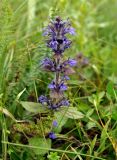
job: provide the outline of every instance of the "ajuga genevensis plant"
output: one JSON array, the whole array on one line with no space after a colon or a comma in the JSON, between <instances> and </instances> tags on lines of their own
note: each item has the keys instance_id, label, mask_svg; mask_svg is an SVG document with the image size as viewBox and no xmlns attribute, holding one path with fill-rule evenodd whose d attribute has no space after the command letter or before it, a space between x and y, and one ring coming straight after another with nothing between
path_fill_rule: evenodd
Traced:
<instances>
[{"instance_id":1,"label":"ajuga genevensis plant","mask_svg":"<svg viewBox=\"0 0 117 160\"><path fill-rule=\"evenodd\" d=\"M75 30L74 29L71 25L69 20L63 20L59 17L57 17L53 20L50 20L50 22L48 26L44 28L44 32L43 35L45 36L47 47L51 48L53 52L51 58L47 57L41 61L41 65L44 70L50 72L51 72L54 74L54 78L47 87L51 90L50 91L49 97L42 95L39 98L39 104L40 102L43 106L47 107L54 112L55 112L61 108L59 107L66 106L68 107L70 104L69 100L65 97L64 92L68 89L67 85L67 81L70 80L69 75L74 73L74 70L71 68L74 67L76 65L77 61L73 59L70 58L64 59L64 53L67 49L71 47L72 41L67 38L68 33L69 34L73 35L75 34ZM55 139L56 137L54 133L50 131L49 136L51 139ZM53 126L57 126L57 122L55 121L53 121Z\"/></svg>"}]
</instances>

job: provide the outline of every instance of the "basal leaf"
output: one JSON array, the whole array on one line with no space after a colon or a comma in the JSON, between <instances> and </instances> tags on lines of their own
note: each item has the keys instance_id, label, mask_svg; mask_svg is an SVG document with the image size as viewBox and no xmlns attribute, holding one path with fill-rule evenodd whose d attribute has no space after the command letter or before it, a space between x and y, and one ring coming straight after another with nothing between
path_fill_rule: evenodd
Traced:
<instances>
[{"instance_id":1,"label":"basal leaf","mask_svg":"<svg viewBox=\"0 0 117 160\"><path fill-rule=\"evenodd\" d=\"M43 113L47 112L47 111L46 107L43 107L40 103L30 102L25 101L21 101L20 103L23 107L24 108L28 111L30 112L37 113Z\"/></svg>"},{"instance_id":2,"label":"basal leaf","mask_svg":"<svg viewBox=\"0 0 117 160\"><path fill-rule=\"evenodd\" d=\"M37 137L32 137L34 138L30 138L29 141L29 145L32 146L33 150L35 153L35 154L40 155L42 155L48 152L48 151L51 147L51 140L50 139L46 139Z\"/></svg>"}]
</instances>

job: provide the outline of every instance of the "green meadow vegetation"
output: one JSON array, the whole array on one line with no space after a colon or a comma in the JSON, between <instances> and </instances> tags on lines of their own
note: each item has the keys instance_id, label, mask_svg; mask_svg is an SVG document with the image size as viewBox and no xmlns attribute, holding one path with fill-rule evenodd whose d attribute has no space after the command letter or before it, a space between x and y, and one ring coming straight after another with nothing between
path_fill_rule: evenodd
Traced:
<instances>
[{"instance_id":1,"label":"green meadow vegetation","mask_svg":"<svg viewBox=\"0 0 117 160\"><path fill-rule=\"evenodd\" d=\"M0 160L117 160L117 1L115 0L42 0L0 0ZM53 77L53 75L42 70L40 64L40 62L44 57L53 55L52 50L46 47L44 36L42 34L43 28L49 24L49 19L53 19L55 16L59 16L63 19L69 18L72 25L75 29L75 36L70 36L72 43L71 48L65 51L65 57L71 57L77 60L77 66L74 67L75 73L70 76L70 81L68 81L68 90L65 94L70 99L70 106L65 109L61 108L53 113L54 112L46 111L38 102L38 97L43 94L47 96L49 92L48 85ZM52 120L57 120L58 124L53 130L56 134L56 139L52 140L48 137L48 133L52 130ZM85 57L88 61L87 65L82 65L82 61Z\"/></svg>"}]
</instances>

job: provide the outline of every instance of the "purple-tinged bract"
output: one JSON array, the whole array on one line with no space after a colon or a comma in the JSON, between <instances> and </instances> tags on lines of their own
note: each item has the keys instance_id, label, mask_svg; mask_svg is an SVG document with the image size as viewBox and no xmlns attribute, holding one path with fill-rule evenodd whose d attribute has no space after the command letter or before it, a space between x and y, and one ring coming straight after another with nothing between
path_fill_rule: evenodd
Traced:
<instances>
[{"instance_id":1,"label":"purple-tinged bract","mask_svg":"<svg viewBox=\"0 0 117 160\"><path fill-rule=\"evenodd\" d=\"M89 63L89 59L86 57L81 53L79 53L76 58L77 60L78 66L79 68L87 66Z\"/></svg>"}]
</instances>

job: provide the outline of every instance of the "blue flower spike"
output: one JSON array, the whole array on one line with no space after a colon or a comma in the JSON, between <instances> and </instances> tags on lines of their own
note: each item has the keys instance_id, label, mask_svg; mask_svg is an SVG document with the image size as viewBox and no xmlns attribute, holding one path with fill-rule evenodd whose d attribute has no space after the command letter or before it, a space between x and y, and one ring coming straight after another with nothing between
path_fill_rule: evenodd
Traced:
<instances>
[{"instance_id":1,"label":"blue flower spike","mask_svg":"<svg viewBox=\"0 0 117 160\"><path fill-rule=\"evenodd\" d=\"M50 110L52 110L51 114L52 113L58 110L62 107L68 107L70 104L69 100L65 97L65 93L64 92L68 90L67 81L70 80L69 75L75 73L75 72L72 67L76 66L77 65L77 61L74 59L70 58L64 59L64 55L65 51L71 47L72 43L72 42L69 37L68 39L68 34L71 35L75 35L75 29L72 27L70 22L69 19L65 20L62 20L61 17L58 16L51 20L47 27L44 28L44 32L43 35L45 39L46 46L51 49L52 53L53 54L49 57L45 57L41 62L41 68L48 72L52 72L54 75L54 79L49 83L48 87L50 91L48 97L41 95L38 100L42 105L44 108L45 106ZM49 138L52 139L56 139L56 137L55 133L51 131L50 133L49 131ZM52 125L53 127L57 127L58 125L57 121L55 120L53 120Z\"/></svg>"}]
</instances>

